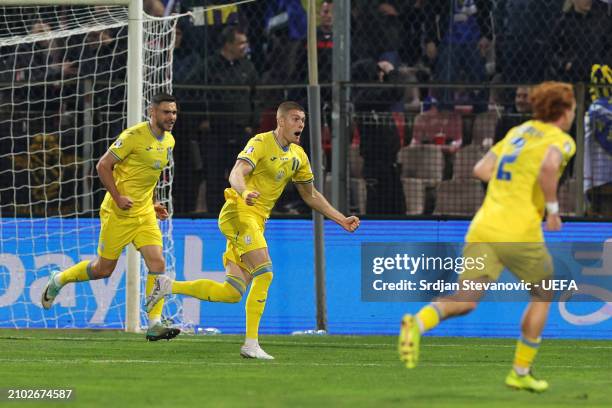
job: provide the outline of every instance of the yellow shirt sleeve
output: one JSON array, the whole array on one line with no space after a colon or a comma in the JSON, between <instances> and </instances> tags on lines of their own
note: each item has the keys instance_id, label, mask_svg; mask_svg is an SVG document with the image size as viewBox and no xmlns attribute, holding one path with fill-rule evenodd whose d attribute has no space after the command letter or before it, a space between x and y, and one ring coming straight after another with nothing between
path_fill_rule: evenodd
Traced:
<instances>
[{"instance_id":1,"label":"yellow shirt sleeve","mask_svg":"<svg viewBox=\"0 0 612 408\"><path fill-rule=\"evenodd\" d=\"M556 147L563 155L563 165L565 166L569 161L575 153L576 147L574 140L569 136L565 134L560 134L554 141L551 145Z\"/></svg>"},{"instance_id":2,"label":"yellow shirt sleeve","mask_svg":"<svg viewBox=\"0 0 612 408\"><path fill-rule=\"evenodd\" d=\"M309 160L307 156L303 150L301 150L299 155L299 159L300 163L298 169L294 174L292 178L292 182L297 183L309 183L313 182L314 176L310 164Z\"/></svg>"},{"instance_id":3,"label":"yellow shirt sleeve","mask_svg":"<svg viewBox=\"0 0 612 408\"><path fill-rule=\"evenodd\" d=\"M502 152L505 139L505 138L501 140L493 146L491 147L490 152L494 153L498 158L500 157Z\"/></svg>"},{"instance_id":4,"label":"yellow shirt sleeve","mask_svg":"<svg viewBox=\"0 0 612 408\"><path fill-rule=\"evenodd\" d=\"M123 132L119 137L109 148L109 152L119 160L121 161L125 159L134 149L136 145L136 137L130 132Z\"/></svg>"},{"instance_id":5,"label":"yellow shirt sleeve","mask_svg":"<svg viewBox=\"0 0 612 408\"><path fill-rule=\"evenodd\" d=\"M247 162L255 169L258 163L265 155L265 145L263 142L261 137L257 136L251 138L243 150L238 154L237 159L243 160Z\"/></svg>"}]
</instances>

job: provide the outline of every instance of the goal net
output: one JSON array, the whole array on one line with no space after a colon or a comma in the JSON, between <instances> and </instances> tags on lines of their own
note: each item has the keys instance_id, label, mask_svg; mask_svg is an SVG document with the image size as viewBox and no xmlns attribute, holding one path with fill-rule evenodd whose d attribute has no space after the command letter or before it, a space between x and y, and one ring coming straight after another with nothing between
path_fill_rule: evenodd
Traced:
<instances>
[{"instance_id":1,"label":"goal net","mask_svg":"<svg viewBox=\"0 0 612 408\"><path fill-rule=\"evenodd\" d=\"M97 177L94 164L127 125L128 8L121 6L2 6L0 18L0 327L33 328L125 328L126 264L124 254L111 278L64 286L52 309L45 311L40 304L40 294L52 269L64 269L78 262L95 257L99 230L98 210L105 191ZM150 96L159 91L172 92L172 53L177 16L161 19L144 16L143 21L143 50L142 116L144 121ZM172 187L173 171L171 162L160 178L157 194L172 214ZM173 254L172 221L161 222L168 273L174 274L175 259ZM164 311L165 316L180 319L180 304L170 301ZM145 272L143 267L140 292L144 294ZM146 317L143 312L140 323L145 324Z\"/></svg>"}]
</instances>

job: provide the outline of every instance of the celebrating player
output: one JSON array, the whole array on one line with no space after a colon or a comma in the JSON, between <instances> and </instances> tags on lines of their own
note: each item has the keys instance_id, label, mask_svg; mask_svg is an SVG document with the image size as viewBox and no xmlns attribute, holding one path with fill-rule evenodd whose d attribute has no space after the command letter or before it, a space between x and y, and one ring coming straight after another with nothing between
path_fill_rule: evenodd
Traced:
<instances>
[{"instance_id":1,"label":"celebrating player","mask_svg":"<svg viewBox=\"0 0 612 408\"><path fill-rule=\"evenodd\" d=\"M152 310L160 299L171 293L188 295L207 301L233 303L240 301L250 282L251 286L246 302L246 340L240 351L243 358L274 359L260 347L258 340L259 325L266 303L268 291L273 277L272 266L264 234L265 223L273 207L289 181L295 183L300 195L310 207L333 220L347 231L353 232L359 227L359 219L354 216L346 217L331 206L325 198L313 187L313 177L308 158L298 143L305 124L305 110L295 102L283 102L277 109L277 126L274 131L258 134L251 138L244 149L239 154L229 177L231 187L225 190L225 202L219 217L219 228L227 239L227 247L222 259L226 270L226 281L221 283L205 279L180 282L171 280L164 276L159 276L152 293L147 299L147 308Z\"/></svg>"},{"instance_id":2,"label":"celebrating player","mask_svg":"<svg viewBox=\"0 0 612 408\"><path fill-rule=\"evenodd\" d=\"M96 167L101 180L107 191L100 209L101 228L98 247L98 258L92 261L83 261L61 272L54 271L42 293L41 303L45 309L49 309L63 286L71 282L80 282L105 278L112 275L123 248L132 242L141 253L149 270L145 292L150 295L156 276L165 273L165 262L162 249L162 236L156 217L164 221L169 216L166 208L161 204L154 201L154 191L162 170L169 161L175 141L171 132L177 117L177 106L175 96L163 93L159 93L153 97L149 111L151 119L124 130L99 161ZM162 302L148 312L149 324L146 339L152 341L175 338L181 331L161 323Z\"/></svg>"},{"instance_id":3,"label":"celebrating player","mask_svg":"<svg viewBox=\"0 0 612 408\"><path fill-rule=\"evenodd\" d=\"M484 270L468 269L459 278L484 282L496 280L505 266L521 280L536 283L552 278L552 261L544 243L541 221L546 207L546 228L552 231L560 230L562 226L557 199L558 180L564 168L575 152L575 143L567 133L575 117L576 103L572 87L568 84L556 82L546 82L535 88L530 96L535 119L514 128L474 166L474 176L489 183L484 203L475 216L467 232L464 257L483 257L485 265ZM541 341L541 333L547 320L552 294L534 285L529 303L522 318L521 334L516 347L513 368L505 379L506 386L543 393L548 387L548 382L532 377L531 367ZM466 314L473 310L484 293L478 290L460 290L449 296L440 298L421 309L415 316L405 315L402 321L399 343L400 358L411 369L418 363L420 338L422 334L438 325L443 319Z\"/></svg>"}]
</instances>

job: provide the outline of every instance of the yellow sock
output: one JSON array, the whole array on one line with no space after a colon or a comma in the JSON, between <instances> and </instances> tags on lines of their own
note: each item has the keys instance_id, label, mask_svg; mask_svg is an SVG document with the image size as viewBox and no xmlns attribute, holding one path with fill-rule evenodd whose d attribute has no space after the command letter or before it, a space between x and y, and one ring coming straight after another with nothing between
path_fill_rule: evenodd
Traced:
<instances>
[{"instance_id":1,"label":"yellow sock","mask_svg":"<svg viewBox=\"0 0 612 408\"><path fill-rule=\"evenodd\" d=\"M148 314L149 322L150 322L149 326L161 320L161 316L164 303L164 298L162 298L153 308ZM146 296L150 295L153 289L156 278L161 274L158 273L148 273L147 277L146 286Z\"/></svg>"},{"instance_id":2,"label":"yellow sock","mask_svg":"<svg viewBox=\"0 0 612 408\"><path fill-rule=\"evenodd\" d=\"M62 272L57 276L57 283L63 286L68 283L75 282L87 281L91 279L90 272L91 274L91 261L87 260L78 263Z\"/></svg>"},{"instance_id":3,"label":"yellow sock","mask_svg":"<svg viewBox=\"0 0 612 408\"><path fill-rule=\"evenodd\" d=\"M429 304L421 309L416 315L417 320L421 329L421 333L425 333L425 332L430 330L437 326L440 322L442 317L439 309L433 304Z\"/></svg>"},{"instance_id":4,"label":"yellow sock","mask_svg":"<svg viewBox=\"0 0 612 408\"><path fill-rule=\"evenodd\" d=\"M272 267L272 263L266 263L257 267L251 272L253 279L246 303L246 339L258 339L259 324L264 311L269 288L273 278Z\"/></svg>"},{"instance_id":5,"label":"yellow sock","mask_svg":"<svg viewBox=\"0 0 612 408\"><path fill-rule=\"evenodd\" d=\"M172 293L188 295L202 300L214 302L236 303L240 301L246 289L245 282L240 278L227 274L225 283L221 283L207 279L203 279L192 281L174 281L172 285Z\"/></svg>"},{"instance_id":6,"label":"yellow sock","mask_svg":"<svg viewBox=\"0 0 612 408\"><path fill-rule=\"evenodd\" d=\"M513 365L516 368L527 370L531 367L540 346L541 338L533 339L529 339L523 336L521 336L517 342Z\"/></svg>"}]
</instances>

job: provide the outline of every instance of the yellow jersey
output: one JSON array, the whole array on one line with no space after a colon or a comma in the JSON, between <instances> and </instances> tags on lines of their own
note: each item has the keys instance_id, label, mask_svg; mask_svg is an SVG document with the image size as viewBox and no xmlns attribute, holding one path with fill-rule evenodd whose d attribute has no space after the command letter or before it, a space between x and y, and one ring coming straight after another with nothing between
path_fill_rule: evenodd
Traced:
<instances>
[{"instance_id":1,"label":"yellow jersey","mask_svg":"<svg viewBox=\"0 0 612 408\"><path fill-rule=\"evenodd\" d=\"M472 221L466 237L466 242L543 242L543 234L541 224L544 213L545 199L538 181L541 166L549 147L554 146L562 153L563 161L560 170L560 175L570 159L574 155L576 147L572 138L556 126L535 120L531 120L511 129L504 138L490 149L497 157L494 171L488 186L484 202Z\"/></svg>"},{"instance_id":2,"label":"yellow jersey","mask_svg":"<svg viewBox=\"0 0 612 408\"><path fill-rule=\"evenodd\" d=\"M277 141L272 131L255 135L250 139L243 151L239 153L237 159L247 161L254 169L245 178L247 189L261 193L254 206L247 206L245 201L232 187L225 190L225 199L231 204L236 205L238 210L253 211L267 219L289 180L295 183L311 183L314 179L308 158L302 147L295 144L291 144L283 148Z\"/></svg>"},{"instance_id":3,"label":"yellow jersey","mask_svg":"<svg viewBox=\"0 0 612 408\"><path fill-rule=\"evenodd\" d=\"M107 191L101 208L115 213L122 216L135 217L144 215L154 211L153 204L153 194L162 170L169 162L175 143L173 135L169 132L165 132L161 140L156 137L150 127L149 122L142 122L123 131L115 142L110 146L109 152L120 161L114 165L113 175L116 185L121 195L129 197L133 200L133 207L128 210L121 210Z\"/></svg>"}]
</instances>

